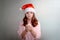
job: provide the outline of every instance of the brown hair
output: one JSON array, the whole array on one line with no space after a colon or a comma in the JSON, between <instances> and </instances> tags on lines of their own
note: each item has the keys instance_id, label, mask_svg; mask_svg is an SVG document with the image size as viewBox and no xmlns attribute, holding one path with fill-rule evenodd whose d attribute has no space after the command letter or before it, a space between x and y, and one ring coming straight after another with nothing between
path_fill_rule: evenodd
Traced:
<instances>
[{"instance_id":1,"label":"brown hair","mask_svg":"<svg viewBox=\"0 0 60 40\"><path fill-rule=\"evenodd\" d=\"M33 14L33 18L32 16L31 23L34 28L38 23L38 20L36 18L34 12ZM27 19L29 18L26 17L26 13L25 16L23 19L23 25L26 26L27 24Z\"/></svg>"}]
</instances>

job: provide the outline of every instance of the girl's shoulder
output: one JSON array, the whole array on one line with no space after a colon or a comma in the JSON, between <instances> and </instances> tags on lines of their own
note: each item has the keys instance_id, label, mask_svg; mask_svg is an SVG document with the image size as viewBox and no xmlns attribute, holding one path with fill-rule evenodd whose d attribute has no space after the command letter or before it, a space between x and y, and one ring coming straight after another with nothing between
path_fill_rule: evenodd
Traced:
<instances>
[{"instance_id":1,"label":"girl's shoulder","mask_svg":"<svg viewBox=\"0 0 60 40\"><path fill-rule=\"evenodd\" d=\"M40 25L40 21L38 21L38 25L35 27L38 28L42 25Z\"/></svg>"},{"instance_id":2,"label":"girl's shoulder","mask_svg":"<svg viewBox=\"0 0 60 40\"><path fill-rule=\"evenodd\" d=\"M40 21L38 21L38 25L40 25Z\"/></svg>"},{"instance_id":3,"label":"girl's shoulder","mask_svg":"<svg viewBox=\"0 0 60 40\"><path fill-rule=\"evenodd\" d=\"M17 23L21 26L23 26L23 21L19 21L19 23Z\"/></svg>"}]
</instances>

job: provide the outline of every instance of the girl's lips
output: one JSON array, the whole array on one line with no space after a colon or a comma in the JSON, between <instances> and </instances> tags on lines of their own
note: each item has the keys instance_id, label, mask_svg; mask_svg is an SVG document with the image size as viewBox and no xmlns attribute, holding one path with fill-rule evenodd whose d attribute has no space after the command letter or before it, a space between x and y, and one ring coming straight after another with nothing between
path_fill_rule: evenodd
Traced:
<instances>
[{"instance_id":1,"label":"girl's lips","mask_svg":"<svg viewBox=\"0 0 60 40\"><path fill-rule=\"evenodd\" d=\"M28 17L30 17L29 15Z\"/></svg>"}]
</instances>

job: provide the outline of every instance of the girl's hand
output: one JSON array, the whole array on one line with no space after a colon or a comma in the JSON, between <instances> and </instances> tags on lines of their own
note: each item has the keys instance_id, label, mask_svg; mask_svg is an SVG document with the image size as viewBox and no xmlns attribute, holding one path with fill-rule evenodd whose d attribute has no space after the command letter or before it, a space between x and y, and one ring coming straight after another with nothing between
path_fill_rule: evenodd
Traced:
<instances>
[{"instance_id":1,"label":"girl's hand","mask_svg":"<svg viewBox=\"0 0 60 40\"><path fill-rule=\"evenodd\" d=\"M20 40L26 40L26 37L25 37Z\"/></svg>"},{"instance_id":2,"label":"girl's hand","mask_svg":"<svg viewBox=\"0 0 60 40\"><path fill-rule=\"evenodd\" d=\"M27 24L26 27L27 30L29 31L33 29L32 25L31 24Z\"/></svg>"},{"instance_id":3,"label":"girl's hand","mask_svg":"<svg viewBox=\"0 0 60 40\"><path fill-rule=\"evenodd\" d=\"M25 39L26 37L24 36L28 33L24 30L21 35L21 39Z\"/></svg>"},{"instance_id":4,"label":"girl's hand","mask_svg":"<svg viewBox=\"0 0 60 40\"><path fill-rule=\"evenodd\" d=\"M36 34L33 30L33 26L31 24L27 24L29 25L26 25L26 29L29 31L30 31L34 38L36 38Z\"/></svg>"}]
</instances>

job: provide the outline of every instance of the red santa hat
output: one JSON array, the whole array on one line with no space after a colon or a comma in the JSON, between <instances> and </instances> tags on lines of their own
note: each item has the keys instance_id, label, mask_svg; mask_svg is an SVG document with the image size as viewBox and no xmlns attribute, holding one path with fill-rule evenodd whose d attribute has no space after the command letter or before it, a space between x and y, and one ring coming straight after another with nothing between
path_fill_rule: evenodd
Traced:
<instances>
[{"instance_id":1,"label":"red santa hat","mask_svg":"<svg viewBox=\"0 0 60 40\"><path fill-rule=\"evenodd\" d=\"M28 3L30 4L26 4L21 7L20 10L22 9L24 12L25 13L31 11L29 12L33 12L36 13L35 9L33 5L34 4Z\"/></svg>"}]
</instances>

